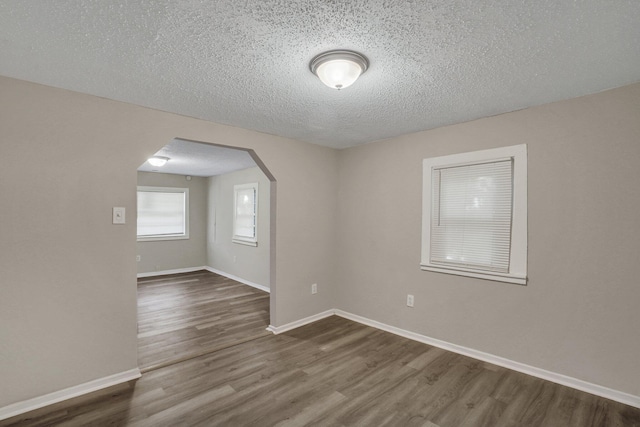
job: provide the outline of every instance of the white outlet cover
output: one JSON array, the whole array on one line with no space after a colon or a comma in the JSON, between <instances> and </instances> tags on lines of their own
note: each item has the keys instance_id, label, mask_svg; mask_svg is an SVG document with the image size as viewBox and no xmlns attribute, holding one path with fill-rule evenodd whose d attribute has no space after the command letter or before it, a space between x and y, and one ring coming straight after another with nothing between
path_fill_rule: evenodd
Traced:
<instances>
[{"instance_id":1,"label":"white outlet cover","mask_svg":"<svg viewBox=\"0 0 640 427\"><path fill-rule=\"evenodd\" d=\"M410 294L408 294L407 297L407 306L412 307L414 306L414 296Z\"/></svg>"}]
</instances>

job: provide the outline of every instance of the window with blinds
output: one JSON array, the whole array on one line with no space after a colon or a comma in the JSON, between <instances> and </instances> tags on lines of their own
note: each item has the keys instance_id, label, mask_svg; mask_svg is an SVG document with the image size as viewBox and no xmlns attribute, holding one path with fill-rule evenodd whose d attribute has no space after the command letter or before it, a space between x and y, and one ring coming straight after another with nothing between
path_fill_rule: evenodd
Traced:
<instances>
[{"instance_id":1,"label":"window with blinds","mask_svg":"<svg viewBox=\"0 0 640 427\"><path fill-rule=\"evenodd\" d=\"M232 242L242 244L253 246L257 246L257 221L258 187L258 183L234 185L234 206L233 229L233 235Z\"/></svg>"},{"instance_id":2,"label":"window with blinds","mask_svg":"<svg viewBox=\"0 0 640 427\"><path fill-rule=\"evenodd\" d=\"M471 153L467 153L424 160L423 205L423 241L422 268L426 270L526 284L526 146L516 146Z\"/></svg>"},{"instance_id":3,"label":"window with blinds","mask_svg":"<svg viewBox=\"0 0 640 427\"><path fill-rule=\"evenodd\" d=\"M432 172L433 195L431 225L431 264L454 265L507 273L509 268L511 233L512 193L512 159L495 162L452 167L434 168Z\"/></svg>"},{"instance_id":4,"label":"window with blinds","mask_svg":"<svg viewBox=\"0 0 640 427\"><path fill-rule=\"evenodd\" d=\"M184 239L188 238L188 189L182 188L138 187L137 196L137 232L138 240L161 240Z\"/></svg>"}]
</instances>

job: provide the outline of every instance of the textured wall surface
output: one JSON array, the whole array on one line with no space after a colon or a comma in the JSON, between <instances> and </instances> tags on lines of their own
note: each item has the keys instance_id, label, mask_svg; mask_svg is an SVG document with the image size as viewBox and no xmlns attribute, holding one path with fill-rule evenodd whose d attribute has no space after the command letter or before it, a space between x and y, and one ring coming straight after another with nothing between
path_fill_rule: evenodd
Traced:
<instances>
[{"instance_id":1,"label":"textured wall surface","mask_svg":"<svg viewBox=\"0 0 640 427\"><path fill-rule=\"evenodd\" d=\"M188 182L183 175L146 172L138 172L138 179L137 184L140 186L189 188L189 239L180 240L150 241L137 242L137 253L142 258L138 264L137 273L144 273L192 267L200 267L206 265L207 203L207 178L194 177ZM135 218L130 215L131 220Z\"/></svg>"},{"instance_id":2,"label":"textured wall surface","mask_svg":"<svg viewBox=\"0 0 640 427\"><path fill-rule=\"evenodd\" d=\"M175 137L207 142L225 141L226 145L253 149L276 178L278 215L273 226L278 244L272 268L278 282L272 284L271 322L277 326L329 309L331 301L321 295L310 296L309 283L334 284L334 271L325 267L334 264L336 219L335 215L337 195L337 151L328 148L226 126L21 81L0 77L0 192L4 201L0 206L0 377L2 381L0 407L136 368L137 362L136 299L136 224L130 220L124 225L111 225L112 206L123 206L132 213L136 206L137 167Z\"/></svg>"},{"instance_id":3,"label":"textured wall surface","mask_svg":"<svg viewBox=\"0 0 640 427\"><path fill-rule=\"evenodd\" d=\"M597 92L640 81L640 2L633 0L606 2L599 0L564 1L458 0L402 1L374 0L325 1L299 0L137 1L122 2L61 0L46 2L0 0L0 74L163 110L339 148ZM326 88L307 68L313 56L331 49L353 49L368 56L372 65L357 83L341 92Z\"/></svg>"},{"instance_id":4,"label":"textured wall surface","mask_svg":"<svg viewBox=\"0 0 640 427\"><path fill-rule=\"evenodd\" d=\"M636 354L640 353L637 273L640 233L637 222L639 186L640 85L636 84L598 94L340 151L8 78L0 77L0 192L4 201L0 206L0 376L2 383L0 407L136 368L136 224L111 225L112 206L134 210L138 165L175 137L253 149L277 181L272 191L272 241L271 322L277 327L335 307L388 324L635 395L640 395ZM420 271L420 248L421 160L426 157L524 143L529 145L529 283L526 287ZM405 307L406 293L415 294L415 308ZM319 284L319 294L310 295L311 283Z\"/></svg>"},{"instance_id":5,"label":"textured wall surface","mask_svg":"<svg viewBox=\"0 0 640 427\"><path fill-rule=\"evenodd\" d=\"M339 275L341 286L336 289L337 308L407 330L617 390L640 397L640 371L638 367L640 318L638 278L640 183L640 85L636 84L598 94L348 149L340 151L339 246ZM422 158L525 143L528 147L528 187L529 283L523 286L424 271L420 271ZM415 295L415 308L406 307L406 294Z\"/></svg>"},{"instance_id":6,"label":"textured wall surface","mask_svg":"<svg viewBox=\"0 0 640 427\"><path fill-rule=\"evenodd\" d=\"M207 252L207 266L214 268L268 288L270 283L269 259L270 255L270 186L267 178L258 167L251 168L208 178L208 225ZM234 203L234 185L252 183L258 182L258 200L257 233L258 247L232 243Z\"/></svg>"}]
</instances>

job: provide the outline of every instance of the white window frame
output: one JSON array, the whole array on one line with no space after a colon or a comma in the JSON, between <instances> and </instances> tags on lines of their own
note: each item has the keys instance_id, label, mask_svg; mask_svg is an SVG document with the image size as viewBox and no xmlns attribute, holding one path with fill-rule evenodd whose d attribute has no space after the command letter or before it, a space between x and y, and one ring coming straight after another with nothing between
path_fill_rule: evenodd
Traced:
<instances>
[{"instance_id":1,"label":"white window frame","mask_svg":"<svg viewBox=\"0 0 640 427\"><path fill-rule=\"evenodd\" d=\"M173 193L183 193L185 197L184 216L185 214L185 227L184 232L180 234L162 235L137 236L137 241L141 242L148 241L184 240L189 239L189 188L164 187L144 186L137 186L137 192L150 192Z\"/></svg>"},{"instance_id":2,"label":"white window frame","mask_svg":"<svg viewBox=\"0 0 640 427\"><path fill-rule=\"evenodd\" d=\"M527 281L527 148L526 144L519 145L423 159L422 241L421 264L422 270L505 282L526 285ZM458 266L446 266L430 264L431 254L432 188L432 173L433 169L482 163L505 159L510 157L513 161L513 197L511 231L510 264L508 273L493 272Z\"/></svg>"},{"instance_id":3,"label":"white window frame","mask_svg":"<svg viewBox=\"0 0 640 427\"><path fill-rule=\"evenodd\" d=\"M259 198L258 187L258 183L251 183L234 185L233 221L233 231L232 242L234 243L251 246L258 247L258 202ZM249 237L244 235L239 235L237 231L237 215L239 207L239 192L252 188L254 196L253 207L254 205L254 213L253 236Z\"/></svg>"}]
</instances>

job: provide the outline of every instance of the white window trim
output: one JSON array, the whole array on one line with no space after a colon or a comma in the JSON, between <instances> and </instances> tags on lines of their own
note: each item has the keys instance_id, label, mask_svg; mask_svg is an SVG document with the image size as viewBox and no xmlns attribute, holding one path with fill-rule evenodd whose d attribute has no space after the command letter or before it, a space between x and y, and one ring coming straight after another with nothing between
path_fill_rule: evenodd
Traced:
<instances>
[{"instance_id":1,"label":"white window trim","mask_svg":"<svg viewBox=\"0 0 640 427\"><path fill-rule=\"evenodd\" d=\"M423 160L423 174L422 239L421 270L430 271L525 285L527 281L527 149L526 144L437 157ZM432 195L432 169L439 167L447 167L491 161L505 158L512 158L514 162L513 183L513 198L510 261L509 273L488 272L461 267L444 267L430 263Z\"/></svg>"},{"instance_id":2,"label":"white window trim","mask_svg":"<svg viewBox=\"0 0 640 427\"><path fill-rule=\"evenodd\" d=\"M258 246L258 199L259 201L258 182L253 183L234 185L233 219L233 230L232 243L256 247ZM250 188L255 190L255 219L254 236L252 239L245 236L240 236L235 234L236 228L237 200L238 192Z\"/></svg>"},{"instance_id":3,"label":"white window trim","mask_svg":"<svg viewBox=\"0 0 640 427\"><path fill-rule=\"evenodd\" d=\"M183 240L189 239L189 218L190 214L189 192L189 188L165 187L143 186L138 186L136 191L151 192L162 192L185 193L185 234L166 236L161 235L153 236L137 236L137 242L156 241Z\"/></svg>"}]
</instances>

